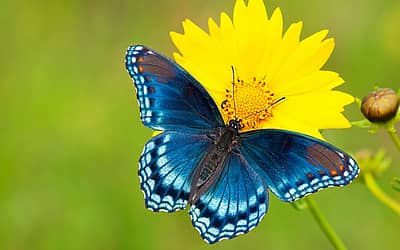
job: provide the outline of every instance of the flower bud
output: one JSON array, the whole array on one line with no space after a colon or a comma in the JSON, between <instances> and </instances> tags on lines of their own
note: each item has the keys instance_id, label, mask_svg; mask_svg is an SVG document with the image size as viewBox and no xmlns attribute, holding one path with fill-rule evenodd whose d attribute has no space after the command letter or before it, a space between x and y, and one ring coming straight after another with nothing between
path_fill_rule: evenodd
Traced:
<instances>
[{"instance_id":1,"label":"flower bud","mask_svg":"<svg viewBox=\"0 0 400 250\"><path fill-rule=\"evenodd\" d=\"M399 98L397 94L394 90L387 88L381 88L369 94L363 98L361 107L361 111L368 120L372 122L385 122L391 119L396 115L399 105Z\"/></svg>"}]
</instances>

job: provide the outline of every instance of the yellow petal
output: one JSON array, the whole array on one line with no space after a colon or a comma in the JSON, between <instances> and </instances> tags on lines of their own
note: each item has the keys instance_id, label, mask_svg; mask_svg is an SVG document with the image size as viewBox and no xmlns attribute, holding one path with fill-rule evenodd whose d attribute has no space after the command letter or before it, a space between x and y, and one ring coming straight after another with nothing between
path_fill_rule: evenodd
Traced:
<instances>
[{"instance_id":1,"label":"yellow petal","mask_svg":"<svg viewBox=\"0 0 400 250\"><path fill-rule=\"evenodd\" d=\"M212 38L195 24L189 20L185 20L183 23L185 33L184 35L173 32L171 32L171 38L180 51L183 56L174 55L176 61L196 78L201 83L208 89L217 88L224 84L228 84L231 80L226 81L227 75L231 75L231 71L229 66L225 66L223 57L219 57L219 49L221 46L215 42L215 37ZM218 30L212 27L212 21L209 22L214 33ZM207 75L203 73L207 71Z\"/></svg>"},{"instance_id":2,"label":"yellow petal","mask_svg":"<svg viewBox=\"0 0 400 250\"><path fill-rule=\"evenodd\" d=\"M319 70L319 66L318 69L315 64L320 65L322 60L322 59L317 62L311 60L319 57L316 56L320 55L325 59L326 54L330 54L332 51L334 45L333 40L327 40L327 42L321 42L323 38L327 35L328 31L324 30L319 32L318 32L302 41L300 43L296 50L290 55L286 61L282 66L278 74L271 80L271 84L279 85L298 77L304 76L304 75L309 73L316 69Z\"/></svg>"},{"instance_id":3,"label":"yellow petal","mask_svg":"<svg viewBox=\"0 0 400 250\"><path fill-rule=\"evenodd\" d=\"M263 1L257 0L249 1L249 6L245 6L244 1L237 1L234 10L234 19L235 37L238 53L238 59L237 64L234 65L237 70L237 75L242 79L250 79L255 76L256 71L262 61L264 49L267 43L266 39L268 30L268 21L265 7Z\"/></svg>"},{"instance_id":4,"label":"yellow petal","mask_svg":"<svg viewBox=\"0 0 400 250\"><path fill-rule=\"evenodd\" d=\"M340 78L338 73L330 71L315 71L311 73L302 77L296 78L282 84L277 88L275 92L276 92L277 96L289 96L301 94L306 93L312 91L317 91L323 89L329 90L344 83L344 79Z\"/></svg>"},{"instance_id":5,"label":"yellow petal","mask_svg":"<svg viewBox=\"0 0 400 250\"><path fill-rule=\"evenodd\" d=\"M338 91L315 91L307 93L288 97L282 104L277 105L274 111L274 115L279 116L287 115L297 120L308 124L313 127L317 127L321 129L330 128L338 128L349 127L349 123L341 114L344 106L353 102L354 98L346 93Z\"/></svg>"},{"instance_id":6,"label":"yellow petal","mask_svg":"<svg viewBox=\"0 0 400 250\"><path fill-rule=\"evenodd\" d=\"M297 132L300 133L309 135L320 139L324 139L320 133L317 127L313 126L310 126L309 124L292 117L291 118L291 113L287 114L283 113L281 115L277 115L267 122L266 122L261 126L264 128L279 129Z\"/></svg>"},{"instance_id":7,"label":"yellow petal","mask_svg":"<svg viewBox=\"0 0 400 250\"><path fill-rule=\"evenodd\" d=\"M274 84L273 80L277 75L282 67L294 52L298 49L301 30L302 30L302 22L297 22L299 23L292 24L287 31L283 37L281 41L274 46L272 46L272 52L270 58L265 57L263 63L265 71L265 78L267 82L273 89L273 84Z\"/></svg>"},{"instance_id":8,"label":"yellow petal","mask_svg":"<svg viewBox=\"0 0 400 250\"><path fill-rule=\"evenodd\" d=\"M254 75L259 78L264 78L270 75L268 69L273 65L277 66L279 58L275 57L281 55L281 53L276 53L279 49L279 45L283 42L281 41L282 37L282 30L283 26L282 13L278 7L273 13L268 25L265 29L266 30L265 37L264 46L263 50L258 52L261 56L261 61L255 66Z\"/></svg>"}]
</instances>

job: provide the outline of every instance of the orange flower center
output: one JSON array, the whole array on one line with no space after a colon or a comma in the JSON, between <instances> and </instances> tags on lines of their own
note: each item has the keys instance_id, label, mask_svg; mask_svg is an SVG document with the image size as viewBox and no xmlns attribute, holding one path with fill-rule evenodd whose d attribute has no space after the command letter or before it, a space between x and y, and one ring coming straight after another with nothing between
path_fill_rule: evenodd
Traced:
<instances>
[{"instance_id":1,"label":"orange flower center","mask_svg":"<svg viewBox=\"0 0 400 250\"><path fill-rule=\"evenodd\" d=\"M234 85L234 95L235 101L234 103L232 90L226 89L225 99L221 104L222 111L228 121L236 118L241 121L242 129L253 129L258 128L260 122L268 119L273 116L271 108L276 99L274 95L268 87L266 82L263 80L257 80L255 76L251 81L244 81L238 78L236 83Z\"/></svg>"}]
</instances>

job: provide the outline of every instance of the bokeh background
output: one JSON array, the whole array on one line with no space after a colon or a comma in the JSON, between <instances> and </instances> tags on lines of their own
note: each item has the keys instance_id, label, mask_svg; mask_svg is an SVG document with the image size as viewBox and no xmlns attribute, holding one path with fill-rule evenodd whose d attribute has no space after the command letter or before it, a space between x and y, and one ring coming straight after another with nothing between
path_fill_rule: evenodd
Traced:
<instances>
[{"instance_id":1,"label":"bokeh background","mask_svg":"<svg viewBox=\"0 0 400 250\"><path fill-rule=\"evenodd\" d=\"M175 48L169 38L169 31L182 31L181 21L188 17L205 29L208 16L218 19L220 10L232 14L234 0L213 1L209 0L166 0L154 1L136 0L94 1L90 0L48 1L21 1L1 0L0 8L0 250L111 249L333 249L307 210L298 212L289 204L281 202L272 196L269 213L255 230L244 236L210 246L203 242L192 225L186 210L171 214L150 212L144 208L143 196L139 189L137 173L137 160L144 144L151 137L151 131L140 123L134 89L124 67L125 49L132 44L145 44L171 56ZM277 6L282 7L285 27L294 21L304 20L303 38L326 27L336 40L336 48L325 68L340 72L347 83L340 88L360 97L370 91L375 83L398 89L400 85L400 2L395 0L309 1L270 0L266 2L270 13ZM350 249L398 249L400 218L376 200L361 183L357 182L341 189L333 188L317 193L315 198L328 219ZM353 153L365 148L375 149L384 147L393 158L392 167L378 180L383 189L396 199L400 198L389 186L392 176L400 176L400 156L385 133L368 134L366 130L351 127L350 129L324 132L331 142ZM350 120L362 119L355 104L348 106L346 113Z\"/></svg>"}]
</instances>

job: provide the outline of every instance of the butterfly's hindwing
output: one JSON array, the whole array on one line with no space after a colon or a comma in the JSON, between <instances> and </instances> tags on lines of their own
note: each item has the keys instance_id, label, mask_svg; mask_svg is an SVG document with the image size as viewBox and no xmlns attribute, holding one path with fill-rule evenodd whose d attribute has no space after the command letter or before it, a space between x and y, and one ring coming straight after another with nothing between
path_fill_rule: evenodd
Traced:
<instances>
[{"instance_id":1,"label":"butterfly's hindwing","mask_svg":"<svg viewBox=\"0 0 400 250\"><path fill-rule=\"evenodd\" d=\"M268 207L268 193L267 188L264 182L256 172L252 169L241 155L235 153L231 153L226 160L223 171L219 177L208 190L200 198L196 203L191 206L189 212L192 219L192 223L200 233L202 238L209 243L214 243L224 239L229 239L249 231L255 227L261 220L267 211Z\"/></svg>"},{"instance_id":2,"label":"butterfly's hindwing","mask_svg":"<svg viewBox=\"0 0 400 250\"><path fill-rule=\"evenodd\" d=\"M337 148L325 142L315 138L293 132L273 129L266 129L247 132L241 134L241 145L242 153L259 174L264 178L269 188L276 196L282 200L290 202L329 186L342 186L351 182L358 174L359 168L356 162L349 155Z\"/></svg>"},{"instance_id":3,"label":"butterfly's hindwing","mask_svg":"<svg viewBox=\"0 0 400 250\"><path fill-rule=\"evenodd\" d=\"M209 129L224 125L221 115L213 100L207 92L193 77L177 64L165 57L143 46L138 45L129 47L126 54L125 64L128 71L134 82L140 109L141 120L147 126L156 130L174 130L195 132L197 130Z\"/></svg>"},{"instance_id":4,"label":"butterfly's hindwing","mask_svg":"<svg viewBox=\"0 0 400 250\"><path fill-rule=\"evenodd\" d=\"M146 207L154 211L161 211L172 212L186 207L191 185L191 176L194 169L207 151L210 145L211 141L207 136L199 134L190 134L179 132L172 132L166 131L154 137L146 144L139 161L139 173L141 188L144 194Z\"/></svg>"}]
</instances>

